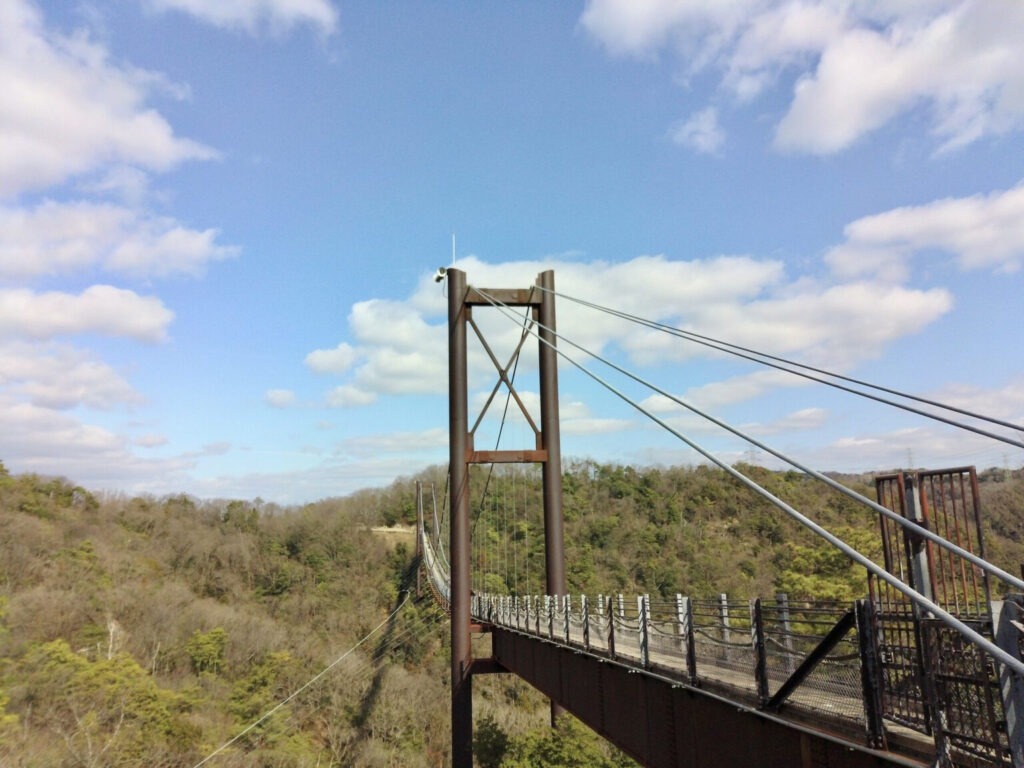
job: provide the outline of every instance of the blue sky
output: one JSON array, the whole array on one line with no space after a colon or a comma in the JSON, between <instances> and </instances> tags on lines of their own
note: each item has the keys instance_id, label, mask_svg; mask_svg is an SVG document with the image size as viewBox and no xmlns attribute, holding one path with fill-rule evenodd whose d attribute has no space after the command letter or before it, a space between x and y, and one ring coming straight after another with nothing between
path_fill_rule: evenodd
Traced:
<instances>
[{"instance_id":1,"label":"blue sky","mask_svg":"<svg viewBox=\"0 0 1024 768\"><path fill-rule=\"evenodd\" d=\"M300 502L374 485L446 460L445 298L431 276L453 256L475 286L517 287L552 267L561 290L593 301L1011 419L1024 420L1019 308L1024 248L1024 7L1016 2L782 3L759 0L595 0L583 3L344 3L327 0L81 0L8 0L0 11L0 459L12 470L64 475L91 488ZM1022 452L776 376L631 328L563 302L558 309L561 331L822 469L863 470L901 465L1022 465ZM605 461L664 463L695 461L682 445L562 366L563 453ZM730 460L761 457L656 397L645 403ZM491 389L490 364L477 348L470 366L475 402ZM480 314L498 346L510 350L516 328L494 312ZM532 442L521 420L511 420L503 448ZM524 398L535 402L533 355L519 370ZM488 420L478 441L493 440L497 425Z\"/></svg>"}]
</instances>

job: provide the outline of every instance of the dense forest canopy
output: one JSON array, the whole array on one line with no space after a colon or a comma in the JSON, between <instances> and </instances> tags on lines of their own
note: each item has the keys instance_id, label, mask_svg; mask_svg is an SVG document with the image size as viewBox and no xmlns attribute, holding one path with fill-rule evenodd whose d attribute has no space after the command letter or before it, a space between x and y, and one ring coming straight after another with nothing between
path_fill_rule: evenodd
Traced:
<instances>
[{"instance_id":1,"label":"dense forest canopy","mask_svg":"<svg viewBox=\"0 0 1024 768\"><path fill-rule=\"evenodd\" d=\"M383 488L294 508L243 500L202 501L183 495L153 497L94 494L64 479L9 474L0 463L0 755L0 764L14 766L193 766L319 672L395 612L385 630L207 764L215 766L429 766L448 761L447 624L429 600L408 595L414 578L411 536L375 534L374 527L415 524L417 479L443 498L444 470L436 467ZM865 592L864 572L719 470L706 467L637 468L581 461L568 464L563 477L568 572L571 591L707 595L725 591L738 597L775 594L852 599ZM528 468L474 468L474 579L478 589L521 594L542 592L543 534L538 476ZM481 766L630 765L629 761L571 720L549 731L544 700L522 683L508 676L488 676L476 685L476 759ZM872 512L801 474L743 465L742 471L868 553L878 553L877 521ZM1024 559L1024 472L993 470L980 473L988 556L1013 573ZM871 496L871 476L841 476L841 482Z\"/></svg>"}]
</instances>

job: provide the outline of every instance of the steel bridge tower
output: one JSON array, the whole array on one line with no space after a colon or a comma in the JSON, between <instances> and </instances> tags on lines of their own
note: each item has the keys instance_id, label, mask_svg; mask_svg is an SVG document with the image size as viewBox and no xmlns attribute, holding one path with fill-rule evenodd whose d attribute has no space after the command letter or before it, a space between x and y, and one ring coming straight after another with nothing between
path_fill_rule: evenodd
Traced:
<instances>
[{"instance_id":1,"label":"steel bridge tower","mask_svg":"<svg viewBox=\"0 0 1024 768\"><path fill-rule=\"evenodd\" d=\"M477 463L541 463L542 473L545 543L546 589L547 595L567 595L563 536L562 493L556 341L555 336L554 271L539 273L535 285L524 289L476 289L468 287L464 271L450 268L439 273L447 278L448 298L450 478L451 636L451 670L452 768L472 768L472 674L496 670L492 659L473 659L470 640L474 627L471 622L469 465ZM483 413L469 429L467 379L467 329L472 328L497 369L499 379L491 398L503 382L535 433L535 446L520 450L476 450L473 437ZM535 425L508 377L508 371L528 336L524 334L509 363L502 368L472 316L474 307L496 307L529 307L533 322L538 324L539 383L541 408L539 428ZM552 702L552 720L564 710Z\"/></svg>"}]
</instances>

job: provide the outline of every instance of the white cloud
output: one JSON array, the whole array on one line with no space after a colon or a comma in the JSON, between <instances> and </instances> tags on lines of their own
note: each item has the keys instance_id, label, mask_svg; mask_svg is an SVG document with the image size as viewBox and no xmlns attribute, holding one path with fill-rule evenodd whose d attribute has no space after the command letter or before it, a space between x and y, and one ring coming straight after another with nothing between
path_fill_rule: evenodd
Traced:
<instances>
[{"instance_id":1,"label":"white cloud","mask_svg":"<svg viewBox=\"0 0 1024 768\"><path fill-rule=\"evenodd\" d=\"M327 350L320 349L310 352L305 359L305 365L311 370L317 373L344 374L355 362L359 356L359 352L346 342L341 342L335 348Z\"/></svg>"},{"instance_id":2,"label":"white cloud","mask_svg":"<svg viewBox=\"0 0 1024 768\"><path fill-rule=\"evenodd\" d=\"M348 319L353 334L360 343L375 346L386 345L402 351L414 351L426 344L438 341L440 326L430 326L424 320L421 314L413 308L402 302L374 299L354 304Z\"/></svg>"},{"instance_id":3,"label":"white cloud","mask_svg":"<svg viewBox=\"0 0 1024 768\"><path fill-rule=\"evenodd\" d=\"M752 373L728 378L690 388L685 394L683 399L701 409L714 409L718 407L752 399L772 389L805 384L805 380L780 371L770 370L759 370Z\"/></svg>"},{"instance_id":4,"label":"white cloud","mask_svg":"<svg viewBox=\"0 0 1024 768\"><path fill-rule=\"evenodd\" d=\"M82 201L64 203L46 201L33 208L0 207L0 276L23 278L63 274L89 267L97 266L111 272L148 277L164 277L179 273L200 276L209 262L234 255L238 249L215 244L216 230L197 231L183 227L174 220L115 205Z\"/></svg>"},{"instance_id":5,"label":"white cloud","mask_svg":"<svg viewBox=\"0 0 1024 768\"><path fill-rule=\"evenodd\" d=\"M769 422L746 424L740 428L753 435L763 436L817 429L825 424L829 414L824 408L810 407L793 412L781 418Z\"/></svg>"},{"instance_id":6,"label":"white cloud","mask_svg":"<svg viewBox=\"0 0 1024 768\"><path fill-rule=\"evenodd\" d=\"M160 10L174 10L184 12L212 25L225 28L240 28L252 33L267 25L272 31L286 30L299 25L309 25L328 35L336 29L338 19L336 10L328 0L217 0L213 2L206 0L146 0L148 5Z\"/></svg>"},{"instance_id":7,"label":"white cloud","mask_svg":"<svg viewBox=\"0 0 1024 768\"><path fill-rule=\"evenodd\" d=\"M694 114L686 121L672 130L671 135L673 141L681 145L686 146L700 153L713 155L719 153L725 140L725 136L718 124L717 110L713 107L708 107Z\"/></svg>"},{"instance_id":8,"label":"white cloud","mask_svg":"<svg viewBox=\"0 0 1024 768\"><path fill-rule=\"evenodd\" d=\"M293 404L295 400L295 392L285 389L269 389L264 394L264 401L273 408L285 408Z\"/></svg>"},{"instance_id":9,"label":"white cloud","mask_svg":"<svg viewBox=\"0 0 1024 768\"><path fill-rule=\"evenodd\" d=\"M589 435L613 433L635 428L636 424L630 420L611 418L579 418L564 421L560 428L561 434L572 435Z\"/></svg>"},{"instance_id":10,"label":"white cloud","mask_svg":"<svg viewBox=\"0 0 1024 768\"><path fill-rule=\"evenodd\" d=\"M366 391L394 394L438 394L447 391L447 356L436 352L445 348L442 344L435 344L418 351L407 351L390 347L376 347L367 351L365 363L357 369L354 380L359 387Z\"/></svg>"},{"instance_id":11,"label":"white cloud","mask_svg":"<svg viewBox=\"0 0 1024 768\"><path fill-rule=\"evenodd\" d=\"M38 293L28 289L0 290L0 337L21 337L38 340L48 339L60 335L91 333L132 338L147 342L160 342L166 339L168 326L174 316L157 297L141 296L131 291L107 285L94 285L78 295L59 292Z\"/></svg>"},{"instance_id":12,"label":"white cloud","mask_svg":"<svg viewBox=\"0 0 1024 768\"><path fill-rule=\"evenodd\" d=\"M647 411L654 414L661 414L676 413L684 408L670 398L658 393L655 393L638 402Z\"/></svg>"},{"instance_id":13,"label":"white cloud","mask_svg":"<svg viewBox=\"0 0 1024 768\"><path fill-rule=\"evenodd\" d=\"M448 445L448 429L434 428L419 432L402 432L354 437L342 441L338 447L339 453L360 457L369 457L387 454L399 454L444 448Z\"/></svg>"},{"instance_id":14,"label":"white cloud","mask_svg":"<svg viewBox=\"0 0 1024 768\"><path fill-rule=\"evenodd\" d=\"M845 227L846 241L829 252L825 259L839 275L848 276L876 273L888 278L900 279L907 273L908 261L919 251L937 250L954 255L958 266L965 270L988 268L1003 272L1016 272L1024 263L1024 183L1008 190L961 198L947 198L924 205L903 207L856 220Z\"/></svg>"},{"instance_id":15,"label":"white cloud","mask_svg":"<svg viewBox=\"0 0 1024 768\"><path fill-rule=\"evenodd\" d=\"M22 342L0 343L0 389L38 407L62 410L82 406L107 410L117 405L141 403L142 397L126 381L107 365L93 358L91 354L66 345L47 345L40 347Z\"/></svg>"},{"instance_id":16,"label":"white cloud","mask_svg":"<svg viewBox=\"0 0 1024 768\"><path fill-rule=\"evenodd\" d=\"M707 36L702 44L705 49L714 50L730 37L758 3L754 0L739 0L735 2L722 2L718 0L589 0L581 18L581 25L613 53L621 55L649 56L670 42L691 51L695 45L697 36Z\"/></svg>"},{"instance_id":17,"label":"white cloud","mask_svg":"<svg viewBox=\"0 0 1024 768\"><path fill-rule=\"evenodd\" d=\"M133 444L140 447L147 448L160 447L167 444L168 440L166 436L161 434L150 433L150 434L141 435L133 440Z\"/></svg>"},{"instance_id":18,"label":"white cloud","mask_svg":"<svg viewBox=\"0 0 1024 768\"><path fill-rule=\"evenodd\" d=\"M813 450L813 462L816 467L841 471L876 471L902 467L927 467L934 468L975 464L980 468L1002 465L1006 455L1000 445L982 437L935 425L876 432L850 434Z\"/></svg>"},{"instance_id":19,"label":"white cloud","mask_svg":"<svg viewBox=\"0 0 1024 768\"><path fill-rule=\"evenodd\" d=\"M918 290L867 281L833 284L787 279L781 262L737 256L676 261L660 257L641 257L620 263L570 261L487 263L472 257L458 262L474 286L529 286L538 272L554 267L560 291L633 314L774 353L793 354L809 362L843 368L880 354L888 343L919 331L949 310L953 300L944 289ZM425 278L407 302L377 301L357 303L348 319L358 346L339 345L345 364L358 352L361 357L348 371L350 382L328 394L328 403L337 407L370 404L375 394L443 394L447 388L447 359L436 351L445 348L446 311L440 287ZM722 354L560 299L558 309L559 328L573 341L598 353L624 352L632 365L657 365ZM521 314L482 308L473 314L502 366L519 340ZM784 380L783 375L764 372L700 389L701 402L723 403L754 396ZM469 373L471 390L494 385L496 370L469 331ZM528 391L536 369L536 342L528 339L518 371L517 389L530 406ZM560 349L572 351L565 341Z\"/></svg>"},{"instance_id":20,"label":"white cloud","mask_svg":"<svg viewBox=\"0 0 1024 768\"><path fill-rule=\"evenodd\" d=\"M580 24L612 53L648 57L666 48L680 59L686 77L708 69L720 73L722 88L742 104L776 84L783 72L796 77L791 103L776 128L775 145L780 150L821 154L836 153L910 109L925 108L943 149L957 148L985 136L1004 134L1024 126L1024 5L1014 0L943 0L915 3L741 0L727 3L711 0L589 0Z\"/></svg>"},{"instance_id":21,"label":"white cloud","mask_svg":"<svg viewBox=\"0 0 1024 768\"><path fill-rule=\"evenodd\" d=\"M997 388L985 388L964 384L952 384L930 394L930 398L954 406L1024 426L1024 377L1018 377ZM1000 432L1001 428L989 426L985 428ZM1017 435L1015 439L1023 439L1024 435Z\"/></svg>"},{"instance_id":22,"label":"white cloud","mask_svg":"<svg viewBox=\"0 0 1024 768\"><path fill-rule=\"evenodd\" d=\"M409 474L419 469L405 456L396 456L350 461L325 462L314 467L282 472L269 472L206 478L190 482L190 490L200 496L226 498L251 498L256 495L283 504L307 502L312 499L335 497L372 486L380 486L392 483L396 477ZM182 487L179 480L177 485L170 483L164 484L164 492L180 492ZM443 476L438 486L439 498L443 487Z\"/></svg>"},{"instance_id":23,"label":"white cloud","mask_svg":"<svg viewBox=\"0 0 1024 768\"><path fill-rule=\"evenodd\" d=\"M377 398L377 394L371 391L367 391L350 385L341 385L329 391L326 395L326 402L330 407L341 408L346 408L359 407L369 405L375 402Z\"/></svg>"},{"instance_id":24,"label":"white cloud","mask_svg":"<svg viewBox=\"0 0 1024 768\"><path fill-rule=\"evenodd\" d=\"M50 186L114 163L138 166L162 172L186 160L214 157L213 151L192 140L177 138L165 118L144 104L148 91L161 80L157 75L113 64L106 50L82 34L68 37L45 31L40 13L24 0L8 0L0 5L0 105L0 198Z\"/></svg>"},{"instance_id":25,"label":"white cloud","mask_svg":"<svg viewBox=\"0 0 1024 768\"><path fill-rule=\"evenodd\" d=\"M68 476L89 488L125 488L128 484L140 489L141 484L158 477L171 484L180 483L184 472L193 466L193 462L181 458L147 460L139 459L128 450L126 439L98 426L86 424L69 414L15 400L0 393L0 455L12 471Z\"/></svg>"}]
</instances>

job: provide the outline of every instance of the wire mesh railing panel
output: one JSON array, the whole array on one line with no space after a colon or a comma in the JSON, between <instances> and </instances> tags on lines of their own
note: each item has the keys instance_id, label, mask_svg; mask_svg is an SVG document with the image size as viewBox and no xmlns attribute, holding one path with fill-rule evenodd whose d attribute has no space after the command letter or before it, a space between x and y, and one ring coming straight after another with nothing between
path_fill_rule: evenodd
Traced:
<instances>
[{"instance_id":1,"label":"wire mesh railing panel","mask_svg":"<svg viewBox=\"0 0 1024 768\"><path fill-rule=\"evenodd\" d=\"M785 595L778 595L774 601L761 601L761 611L764 636L766 674L769 695L774 695L796 673L802 662L818 648L850 610L847 603L822 601L789 601ZM792 695L789 702L858 721L864 720L863 695L860 673L860 659L856 629L849 631L825 654Z\"/></svg>"},{"instance_id":2,"label":"wire mesh railing panel","mask_svg":"<svg viewBox=\"0 0 1024 768\"><path fill-rule=\"evenodd\" d=\"M991 659L975 645L965 641L962 635L938 621L927 619L921 622L923 650L934 686L936 700L940 705L939 724L949 741L954 752L980 760L979 765L1012 765L1005 725L1005 720L997 672Z\"/></svg>"}]
</instances>

